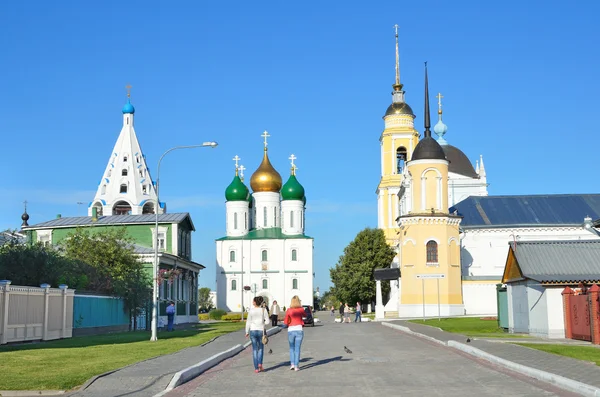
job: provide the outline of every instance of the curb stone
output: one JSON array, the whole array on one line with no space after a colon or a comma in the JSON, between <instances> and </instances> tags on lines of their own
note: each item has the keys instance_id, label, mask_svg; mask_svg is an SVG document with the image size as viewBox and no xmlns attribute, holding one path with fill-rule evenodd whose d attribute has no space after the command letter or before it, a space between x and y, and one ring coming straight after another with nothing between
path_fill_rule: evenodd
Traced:
<instances>
[{"instance_id":1,"label":"curb stone","mask_svg":"<svg viewBox=\"0 0 600 397\"><path fill-rule=\"evenodd\" d=\"M248 341L243 344L238 344L227 350L216 354L209 358L189 367L175 373L165 390L153 396L155 397L160 397L165 395L177 387L197 377L206 371L217 365L223 361L236 355L249 346L252 342ZM267 330L267 335L271 336L281 331L281 327L275 327Z\"/></svg>"},{"instance_id":2,"label":"curb stone","mask_svg":"<svg viewBox=\"0 0 600 397\"><path fill-rule=\"evenodd\" d=\"M42 396L48 396L65 395L65 390L0 390L0 396L5 397L21 397Z\"/></svg>"},{"instance_id":3,"label":"curb stone","mask_svg":"<svg viewBox=\"0 0 600 397\"><path fill-rule=\"evenodd\" d=\"M477 348L452 340L447 342L441 341L429 336L411 330L407 327L388 323L382 323L382 325L425 339L435 342L444 346L450 347L476 357L526 375L538 380L555 385L563 389L570 391L574 391L584 396L593 397L600 397L600 388L577 381L545 371L530 367L507 360L491 354Z\"/></svg>"}]
</instances>

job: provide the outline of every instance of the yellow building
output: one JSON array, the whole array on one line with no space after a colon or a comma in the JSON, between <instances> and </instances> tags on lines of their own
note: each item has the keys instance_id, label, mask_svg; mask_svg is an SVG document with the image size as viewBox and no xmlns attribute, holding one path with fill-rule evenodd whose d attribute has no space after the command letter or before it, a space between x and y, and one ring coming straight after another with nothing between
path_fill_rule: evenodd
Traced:
<instances>
[{"instance_id":1,"label":"yellow building","mask_svg":"<svg viewBox=\"0 0 600 397\"><path fill-rule=\"evenodd\" d=\"M459 232L460 217L448 214L448 170L449 162L440 144L431 137L427 69L425 69L425 102L424 137L419 141L406 165L412 188L408 198L411 202L411 208L408 214L400 216L398 220L399 232L398 237L401 278L400 294L398 314L402 317L435 316L439 314L443 316L464 314L461 279Z\"/></svg>"},{"instance_id":2,"label":"yellow building","mask_svg":"<svg viewBox=\"0 0 600 397\"><path fill-rule=\"evenodd\" d=\"M396 75L392 95L392 103L388 108L383 118L385 126L380 138L381 152L381 177L377 191L378 199L378 228L383 230L390 245L396 248L398 243L397 238L398 228L396 219L400 216L399 209L398 194L404 177L406 162L410 159L419 139L419 133L414 127L415 116L411 108L405 101L403 86L400 82L400 76L397 25L396 27Z\"/></svg>"}]
</instances>

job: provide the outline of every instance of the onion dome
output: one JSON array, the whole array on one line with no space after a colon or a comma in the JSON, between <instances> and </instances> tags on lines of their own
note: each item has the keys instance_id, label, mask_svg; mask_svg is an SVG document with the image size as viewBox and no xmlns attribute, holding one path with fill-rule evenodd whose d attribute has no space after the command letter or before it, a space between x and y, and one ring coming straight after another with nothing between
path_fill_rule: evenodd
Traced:
<instances>
[{"instance_id":1,"label":"onion dome","mask_svg":"<svg viewBox=\"0 0 600 397\"><path fill-rule=\"evenodd\" d=\"M293 171L287 182L283 186L281 192L282 200L303 200L305 193L303 186L299 183Z\"/></svg>"},{"instance_id":2,"label":"onion dome","mask_svg":"<svg viewBox=\"0 0 600 397\"><path fill-rule=\"evenodd\" d=\"M127 103L124 106L122 110L122 113L125 114L134 114L135 110L129 99L128 99Z\"/></svg>"},{"instance_id":3,"label":"onion dome","mask_svg":"<svg viewBox=\"0 0 600 397\"><path fill-rule=\"evenodd\" d=\"M473 178L477 178L478 174L475 170L472 164L466 155L458 148L451 145L447 144L442 144L442 148L446 154L446 158L449 162L449 172Z\"/></svg>"},{"instance_id":4,"label":"onion dome","mask_svg":"<svg viewBox=\"0 0 600 397\"><path fill-rule=\"evenodd\" d=\"M407 103L403 102L396 102L398 103L393 103L388 107L384 116L384 118L391 115L409 115L413 117L414 118L415 117L414 113L412 109Z\"/></svg>"},{"instance_id":5,"label":"onion dome","mask_svg":"<svg viewBox=\"0 0 600 397\"><path fill-rule=\"evenodd\" d=\"M21 226L24 227L30 226L28 224L29 217L30 218L28 213L26 211L22 214L21 218L23 222Z\"/></svg>"},{"instance_id":6,"label":"onion dome","mask_svg":"<svg viewBox=\"0 0 600 397\"><path fill-rule=\"evenodd\" d=\"M434 131L438 136L438 141L443 139L443 135L447 132L448 128L443 122L441 119L436 123L436 124L433 129Z\"/></svg>"},{"instance_id":7,"label":"onion dome","mask_svg":"<svg viewBox=\"0 0 600 397\"><path fill-rule=\"evenodd\" d=\"M241 180L236 170L236 174L233 179L230 185L226 188L225 195L227 201L246 201L249 195L249 191L245 184Z\"/></svg>"},{"instance_id":8,"label":"onion dome","mask_svg":"<svg viewBox=\"0 0 600 397\"><path fill-rule=\"evenodd\" d=\"M278 193L281 189L282 185L282 179L280 175L271 164L268 157L266 148L265 146L263 161L251 177L250 184L252 188L253 192L274 192Z\"/></svg>"}]
</instances>

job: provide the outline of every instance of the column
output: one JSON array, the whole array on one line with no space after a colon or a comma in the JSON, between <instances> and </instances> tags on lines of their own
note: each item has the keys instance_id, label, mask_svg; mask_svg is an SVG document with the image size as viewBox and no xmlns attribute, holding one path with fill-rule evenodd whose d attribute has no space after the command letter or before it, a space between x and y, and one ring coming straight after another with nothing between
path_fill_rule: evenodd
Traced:
<instances>
[{"instance_id":1,"label":"column","mask_svg":"<svg viewBox=\"0 0 600 397\"><path fill-rule=\"evenodd\" d=\"M600 345L600 303L598 299L600 294L600 287L595 283L588 291L591 300L590 305L590 316L592 327L592 343L595 344Z\"/></svg>"},{"instance_id":2,"label":"column","mask_svg":"<svg viewBox=\"0 0 600 397\"><path fill-rule=\"evenodd\" d=\"M10 288L11 280L0 280L0 287L3 291L3 295L4 297L3 301L2 316L0 325L2 332L0 335L0 345L7 343L7 334L8 316L9 302L10 292Z\"/></svg>"},{"instance_id":3,"label":"column","mask_svg":"<svg viewBox=\"0 0 600 397\"><path fill-rule=\"evenodd\" d=\"M572 339L571 316L571 304L570 299L574 293L574 292L570 287L566 287L561 294L563 298L564 321L565 325L565 338Z\"/></svg>"},{"instance_id":4,"label":"column","mask_svg":"<svg viewBox=\"0 0 600 397\"><path fill-rule=\"evenodd\" d=\"M42 340L47 340L48 338L48 317L50 286L50 284L41 284L40 287L44 289L44 310L43 327L43 331Z\"/></svg>"},{"instance_id":5,"label":"column","mask_svg":"<svg viewBox=\"0 0 600 397\"><path fill-rule=\"evenodd\" d=\"M62 292L62 321L61 338L65 338L66 336L66 327L67 305L67 292L68 286L64 284L58 285Z\"/></svg>"},{"instance_id":6,"label":"column","mask_svg":"<svg viewBox=\"0 0 600 397\"><path fill-rule=\"evenodd\" d=\"M375 314L376 319L383 319L384 317L384 308L382 300L381 280L376 280L376 316Z\"/></svg>"}]
</instances>

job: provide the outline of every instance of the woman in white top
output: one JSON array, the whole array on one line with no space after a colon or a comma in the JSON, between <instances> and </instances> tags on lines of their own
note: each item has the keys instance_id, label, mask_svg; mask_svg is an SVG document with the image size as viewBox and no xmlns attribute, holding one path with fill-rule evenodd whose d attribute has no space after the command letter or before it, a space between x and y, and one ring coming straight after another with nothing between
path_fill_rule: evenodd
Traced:
<instances>
[{"instance_id":1,"label":"woman in white top","mask_svg":"<svg viewBox=\"0 0 600 397\"><path fill-rule=\"evenodd\" d=\"M262 342L262 338L265 331L265 326L269 321L266 310L263 306L263 298L259 296L253 299L253 306L249 311L247 315L246 328L246 338L249 337L252 343L254 369L255 367L255 373L260 373L263 369L263 358L264 346Z\"/></svg>"}]
</instances>

